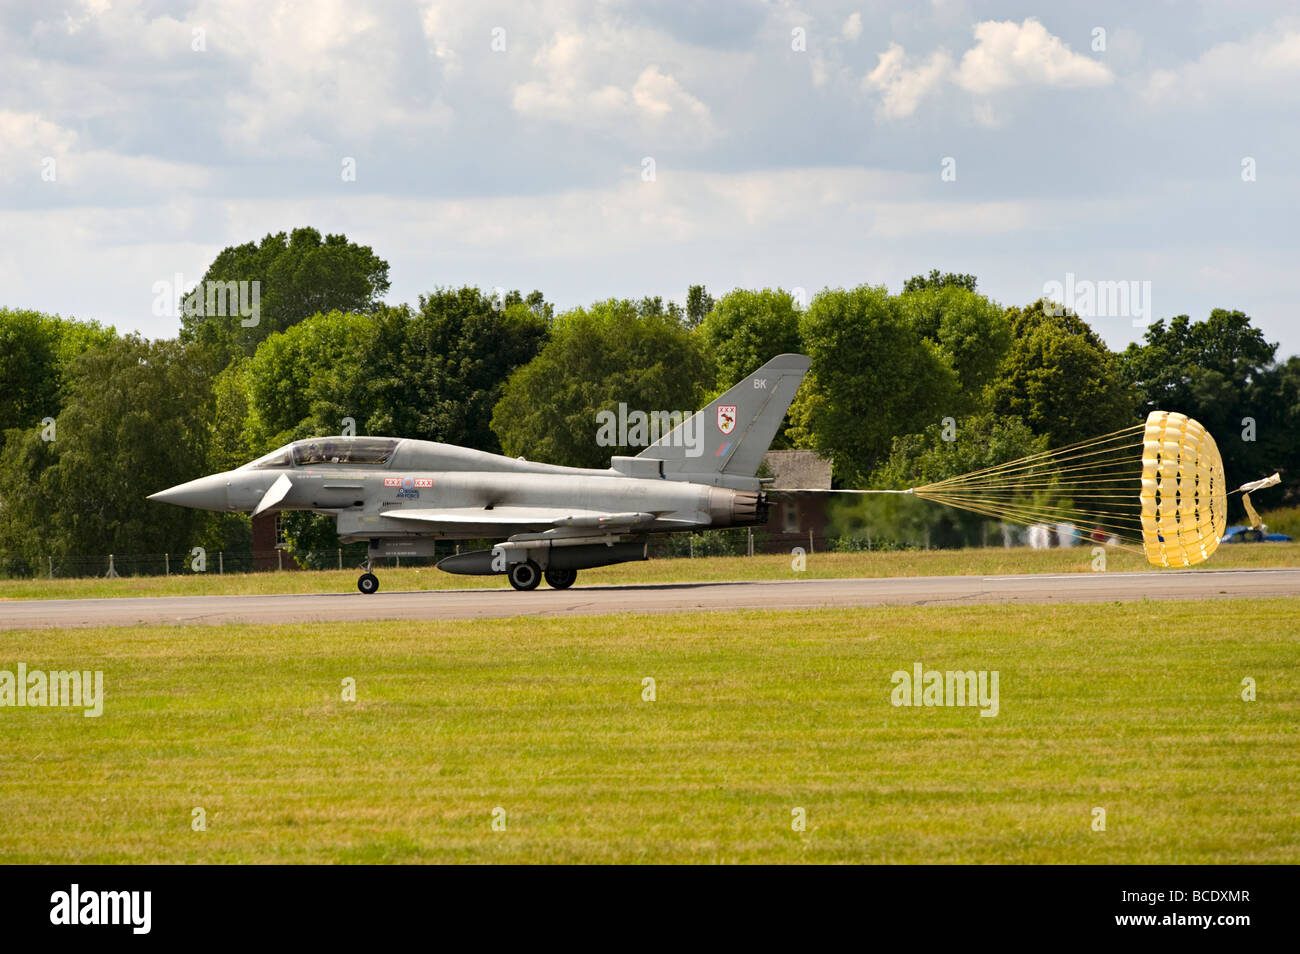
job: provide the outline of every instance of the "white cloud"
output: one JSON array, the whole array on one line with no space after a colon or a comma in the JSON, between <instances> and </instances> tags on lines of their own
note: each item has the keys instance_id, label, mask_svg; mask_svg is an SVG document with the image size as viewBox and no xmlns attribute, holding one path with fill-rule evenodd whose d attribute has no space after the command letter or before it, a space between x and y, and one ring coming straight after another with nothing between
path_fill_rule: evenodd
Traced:
<instances>
[{"instance_id":1,"label":"white cloud","mask_svg":"<svg viewBox=\"0 0 1300 954\"><path fill-rule=\"evenodd\" d=\"M1105 65L1084 55L1072 52L1066 44L1052 34L1036 19L1028 18L1018 25L1012 21L987 21L977 24L974 31L976 45L964 54L956 78L957 85L974 94L985 95L1013 87L1034 86L1072 88L1106 85L1113 81L1113 74Z\"/></svg>"},{"instance_id":2,"label":"white cloud","mask_svg":"<svg viewBox=\"0 0 1300 954\"><path fill-rule=\"evenodd\" d=\"M77 139L76 133L44 119L35 113L0 110L0 182L14 182L28 176L34 182L39 179L41 161L50 156L60 163L73 148Z\"/></svg>"},{"instance_id":3,"label":"white cloud","mask_svg":"<svg viewBox=\"0 0 1300 954\"><path fill-rule=\"evenodd\" d=\"M1278 98L1295 99L1300 92L1300 29L1285 31L1273 30L1258 34L1243 42L1225 42L1212 47L1194 61L1176 69L1155 70L1149 77L1143 92L1148 103L1161 106L1173 103L1202 103L1219 98L1258 96L1265 105L1275 104Z\"/></svg>"},{"instance_id":4,"label":"white cloud","mask_svg":"<svg viewBox=\"0 0 1300 954\"><path fill-rule=\"evenodd\" d=\"M43 186L52 190L73 187L83 195L120 195L134 186L144 189L154 183L165 182L176 189L193 190L208 184L210 174L197 166L169 161L150 156L123 155L108 150L83 148L76 132L45 119L36 113L0 110L0 183L31 183L33 188ZM42 179L46 158L55 160L53 182Z\"/></svg>"},{"instance_id":5,"label":"white cloud","mask_svg":"<svg viewBox=\"0 0 1300 954\"><path fill-rule=\"evenodd\" d=\"M892 43L879 57L878 65L864 78L862 87L880 92L879 116L888 119L904 118L915 112L921 102L949 81L969 93L982 97L1019 87L1073 88L1106 85L1113 81L1113 74L1105 65L1075 52L1031 17L1018 24L1011 21L984 21L974 26L975 45L964 53L956 69L951 56L941 47L916 65L898 43ZM991 107L985 103L974 106L975 119L983 125L993 125L996 120Z\"/></svg>"},{"instance_id":6,"label":"white cloud","mask_svg":"<svg viewBox=\"0 0 1300 954\"><path fill-rule=\"evenodd\" d=\"M841 35L848 40L855 40L860 37L863 29L862 22L862 18L860 12L853 12L846 20L841 28Z\"/></svg>"},{"instance_id":7,"label":"white cloud","mask_svg":"<svg viewBox=\"0 0 1300 954\"><path fill-rule=\"evenodd\" d=\"M559 30L532 61L542 75L514 86L511 103L516 113L530 118L593 127L619 127L624 132L640 135L646 128L660 129L667 126L683 136L706 141L716 134L709 106L686 90L673 74L665 72L656 62L643 66L633 79L628 73L626 51L637 45L622 31L597 30L586 33Z\"/></svg>"},{"instance_id":8,"label":"white cloud","mask_svg":"<svg viewBox=\"0 0 1300 954\"><path fill-rule=\"evenodd\" d=\"M910 67L904 49L896 43L891 43L888 49L879 55L878 66L863 79L863 87L880 91L881 100L877 115L889 119L902 118L913 114L922 100L939 88L952 72L953 63L950 55L943 49L935 51L919 65Z\"/></svg>"}]
</instances>

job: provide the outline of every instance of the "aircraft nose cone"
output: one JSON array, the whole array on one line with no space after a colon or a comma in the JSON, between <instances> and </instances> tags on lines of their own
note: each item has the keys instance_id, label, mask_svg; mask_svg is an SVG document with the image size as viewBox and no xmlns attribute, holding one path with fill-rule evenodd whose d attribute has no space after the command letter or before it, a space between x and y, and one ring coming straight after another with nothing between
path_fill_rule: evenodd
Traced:
<instances>
[{"instance_id":1,"label":"aircraft nose cone","mask_svg":"<svg viewBox=\"0 0 1300 954\"><path fill-rule=\"evenodd\" d=\"M196 479L149 495L148 500L168 503L189 508L222 511L227 509L228 503L226 474L216 474Z\"/></svg>"}]
</instances>

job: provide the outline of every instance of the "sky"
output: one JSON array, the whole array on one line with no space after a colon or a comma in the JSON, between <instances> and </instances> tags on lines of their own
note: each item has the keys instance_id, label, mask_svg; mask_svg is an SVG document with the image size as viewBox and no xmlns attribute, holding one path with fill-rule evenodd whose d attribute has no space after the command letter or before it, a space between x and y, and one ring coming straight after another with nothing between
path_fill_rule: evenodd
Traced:
<instances>
[{"instance_id":1,"label":"sky","mask_svg":"<svg viewBox=\"0 0 1300 954\"><path fill-rule=\"evenodd\" d=\"M139 2L41 0L0 5L0 305L93 319L154 337L174 336L180 323L158 290L196 282L219 250L307 224L371 247L391 264L389 302L409 302L439 286L539 289L561 309L610 297L658 295L683 301L689 284L704 283L715 296L735 287L786 287L805 300L822 288L882 283L896 292L907 277L934 269L976 274L980 290L1006 305L1025 305L1046 293L1078 309L1115 349L1140 337L1146 321L1185 313L1198 320L1217 307L1245 310L1286 355L1300 352L1296 211L1300 208L1300 15L1294 3L1018 3L542 0L539 4L250 0Z\"/></svg>"}]
</instances>

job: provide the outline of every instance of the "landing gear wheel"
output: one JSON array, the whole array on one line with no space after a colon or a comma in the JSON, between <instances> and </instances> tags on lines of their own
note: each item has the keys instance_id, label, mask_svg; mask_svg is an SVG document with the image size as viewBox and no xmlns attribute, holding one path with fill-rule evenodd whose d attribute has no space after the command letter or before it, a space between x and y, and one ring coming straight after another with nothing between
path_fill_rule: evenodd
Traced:
<instances>
[{"instance_id":1,"label":"landing gear wheel","mask_svg":"<svg viewBox=\"0 0 1300 954\"><path fill-rule=\"evenodd\" d=\"M362 594L370 594L376 592L379 587L379 582L377 578L374 574L367 572L360 576L356 585Z\"/></svg>"},{"instance_id":2,"label":"landing gear wheel","mask_svg":"<svg viewBox=\"0 0 1300 954\"><path fill-rule=\"evenodd\" d=\"M535 589L541 581L542 575L539 566L530 560L510 565L507 573L510 584L517 590L526 591Z\"/></svg>"},{"instance_id":3,"label":"landing gear wheel","mask_svg":"<svg viewBox=\"0 0 1300 954\"><path fill-rule=\"evenodd\" d=\"M547 569L544 574L545 579L548 585L554 589L564 589L569 587L576 581L577 569Z\"/></svg>"}]
</instances>

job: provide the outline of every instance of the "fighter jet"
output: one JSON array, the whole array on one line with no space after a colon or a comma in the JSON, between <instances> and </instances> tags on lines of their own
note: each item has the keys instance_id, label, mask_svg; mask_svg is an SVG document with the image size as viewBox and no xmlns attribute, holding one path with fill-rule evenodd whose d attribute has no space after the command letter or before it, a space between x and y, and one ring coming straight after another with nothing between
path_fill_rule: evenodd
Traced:
<instances>
[{"instance_id":1,"label":"fighter jet","mask_svg":"<svg viewBox=\"0 0 1300 954\"><path fill-rule=\"evenodd\" d=\"M456 574L504 574L515 590L534 590L543 578L556 590L572 586L579 570L647 559L649 535L764 524L769 511L762 480L755 475L811 362L807 356L782 353L634 456L613 456L607 470L550 465L431 441L373 436L337 436L298 440L229 472L210 475L152 494L148 499L204 510L260 513L301 509L335 516L342 542L368 541L367 559L357 585L362 594L375 593L380 585L373 571L376 560L405 556L433 557L436 540L502 540L490 548L446 557L436 564L439 569Z\"/></svg>"}]
</instances>

